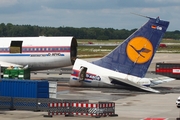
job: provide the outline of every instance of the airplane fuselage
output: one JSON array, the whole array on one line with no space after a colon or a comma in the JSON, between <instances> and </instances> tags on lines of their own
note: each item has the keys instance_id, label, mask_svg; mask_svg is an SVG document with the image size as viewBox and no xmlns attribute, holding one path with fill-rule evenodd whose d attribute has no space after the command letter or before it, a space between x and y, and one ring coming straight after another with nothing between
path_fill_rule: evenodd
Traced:
<instances>
[{"instance_id":1,"label":"airplane fuselage","mask_svg":"<svg viewBox=\"0 0 180 120\"><path fill-rule=\"evenodd\" d=\"M69 66L73 64L75 59L77 55L77 41L72 37L17 37L13 37L11 38L0 38L0 41L4 41L3 42L0 46L0 61L5 61L3 62L11 63L23 66L28 65L28 67L32 70L42 70L67 66Z\"/></svg>"},{"instance_id":2,"label":"airplane fuselage","mask_svg":"<svg viewBox=\"0 0 180 120\"><path fill-rule=\"evenodd\" d=\"M149 21L131 35L122 43L113 50L108 54L101 58L90 63L82 60L76 59L71 76L70 81L70 86L81 86L104 87L109 87L122 86L135 89L158 93L161 92L150 87L155 85L174 80L170 78L145 78L145 75L147 72L152 60L161 40L169 25L169 21L160 20L158 16L156 19L152 18L149 18Z\"/></svg>"},{"instance_id":3,"label":"airplane fuselage","mask_svg":"<svg viewBox=\"0 0 180 120\"><path fill-rule=\"evenodd\" d=\"M63 53L63 55L64 56L58 55L53 56L47 55L50 53L46 53L30 54L26 54L23 53L19 54L8 54L4 56L1 56L0 54L0 59L1 61L5 61L11 63L13 63L24 66L28 65L29 68L31 68L31 70L40 70L56 68L61 67L67 66L71 65L71 61L69 60L68 62L68 60L70 57L69 53ZM55 53L51 52L51 54L62 54L62 53Z\"/></svg>"},{"instance_id":4,"label":"airplane fuselage","mask_svg":"<svg viewBox=\"0 0 180 120\"><path fill-rule=\"evenodd\" d=\"M107 69L104 68L93 64L85 61L84 60L76 59L76 61L73 67L73 72L72 72L69 84L72 86L83 86L100 87L115 87L115 86L119 87L121 85L115 84L114 84L112 79L111 78L112 75L114 78L118 78L123 80L130 81L143 86L150 86L151 82L147 79L125 74L120 72ZM79 75L81 66L82 67L84 67L88 68L87 70L85 79L82 81L79 80L80 75Z\"/></svg>"}]
</instances>

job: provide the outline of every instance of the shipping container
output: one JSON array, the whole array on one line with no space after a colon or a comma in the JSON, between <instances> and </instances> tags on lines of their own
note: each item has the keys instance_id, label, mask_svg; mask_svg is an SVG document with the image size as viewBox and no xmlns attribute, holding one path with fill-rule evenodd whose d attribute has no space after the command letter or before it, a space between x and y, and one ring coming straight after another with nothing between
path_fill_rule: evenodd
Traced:
<instances>
[{"instance_id":1,"label":"shipping container","mask_svg":"<svg viewBox=\"0 0 180 120\"><path fill-rule=\"evenodd\" d=\"M30 69L26 68L28 69L16 68L8 68L4 70L3 73L3 78L14 79L30 79Z\"/></svg>"},{"instance_id":2,"label":"shipping container","mask_svg":"<svg viewBox=\"0 0 180 120\"><path fill-rule=\"evenodd\" d=\"M24 80L8 79L2 79L0 82L0 96L13 97L17 97L34 98L49 98L49 82L44 80Z\"/></svg>"},{"instance_id":3,"label":"shipping container","mask_svg":"<svg viewBox=\"0 0 180 120\"><path fill-rule=\"evenodd\" d=\"M156 74L158 74L170 77L178 79L180 78L180 63L156 63L156 67L155 70Z\"/></svg>"}]
</instances>

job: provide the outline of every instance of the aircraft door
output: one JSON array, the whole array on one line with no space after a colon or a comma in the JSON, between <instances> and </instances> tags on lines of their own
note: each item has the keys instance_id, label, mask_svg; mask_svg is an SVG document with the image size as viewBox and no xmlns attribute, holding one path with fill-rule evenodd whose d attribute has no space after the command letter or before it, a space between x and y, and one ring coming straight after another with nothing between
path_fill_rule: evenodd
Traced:
<instances>
[{"instance_id":1,"label":"aircraft door","mask_svg":"<svg viewBox=\"0 0 180 120\"><path fill-rule=\"evenodd\" d=\"M81 65L80 71L78 77L79 77L79 81L81 81L85 80L86 76L87 68L82 66Z\"/></svg>"},{"instance_id":2,"label":"aircraft door","mask_svg":"<svg viewBox=\"0 0 180 120\"><path fill-rule=\"evenodd\" d=\"M10 53L22 53L22 45L23 41L11 41L9 52Z\"/></svg>"}]
</instances>

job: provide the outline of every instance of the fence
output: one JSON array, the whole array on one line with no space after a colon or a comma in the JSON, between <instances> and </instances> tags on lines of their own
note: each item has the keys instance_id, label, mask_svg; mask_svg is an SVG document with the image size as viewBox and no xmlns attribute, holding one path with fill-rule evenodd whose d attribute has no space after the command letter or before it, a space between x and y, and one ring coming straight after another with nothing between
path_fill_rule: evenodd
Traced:
<instances>
[{"instance_id":1,"label":"fence","mask_svg":"<svg viewBox=\"0 0 180 120\"><path fill-rule=\"evenodd\" d=\"M76 101L74 102L70 102L54 103L49 103L49 108L48 115L44 116L47 117L51 117L55 115L59 115L72 116L77 115L77 116L81 115L86 116L98 117L105 116L117 116L119 115L115 114L115 103L113 102L101 102L95 103L83 102L79 102L81 101L77 102Z\"/></svg>"},{"instance_id":2,"label":"fence","mask_svg":"<svg viewBox=\"0 0 180 120\"><path fill-rule=\"evenodd\" d=\"M42 98L22 98L6 97L0 97L0 109L4 109L17 110L25 110L40 111L48 111L49 107L48 108L48 103L53 102L59 102L63 100L54 99Z\"/></svg>"},{"instance_id":3,"label":"fence","mask_svg":"<svg viewBox=\"0 0 180 120\"><path fill-rule=\"evenodd\" d=\"M105 116L117 116L117 114L115 114L115 103L113 102L103 102L93 103L89 103L89 100L81 100L57 99L39 98L20 98L4 97L0 97L0 109L20 110L42 111L47 111L48 113L49 114L43 116L46 117L51 117L55 115L63 115L67 116L82 115L98 117Z\"/></svg>"}]
</instances>

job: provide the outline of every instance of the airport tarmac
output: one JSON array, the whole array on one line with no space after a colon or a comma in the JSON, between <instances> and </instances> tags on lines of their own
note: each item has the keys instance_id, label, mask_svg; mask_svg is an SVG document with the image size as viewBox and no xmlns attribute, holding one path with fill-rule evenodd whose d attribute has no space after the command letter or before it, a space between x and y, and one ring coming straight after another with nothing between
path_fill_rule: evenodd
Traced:
<instances>
[{"instance_id":1,"label":"airport tarmac","mask_svg":"<svg viewBox=\"0 0 180 120\"><path fill-rule=\"evenodd\" d=\"M180 80L176 80L153 87L153 88L162 92L157 94L155 93L146 92L138 91L134 91L122 89L102 88L85 88L69 87L67 83L69 74L60 75L56 74L48 75L40 73L42 74L33 75L34 79L57 79L62 78L62 81L58 81L58 90L57 95L58 99L87 99L91 102L104 101L108 101L115 102L116 105L115 110L119 117L103 117L99 119L106 119L137 120L142 120L146 118L162 118L170 120L174 120L178 117L180 117L180 108L177 108L175 102L179 95L180 97ZM0 119L7 120L20 120L18 119L27 120L50 120L48 119L56 120L61 119L65 120L72 119L83 120L98 119L94 118L85 116L76 116L72 118L70 117L59 116L55 116L51 118L45 118L42 116L48 112L42 112L20 111L6 111L0 110ZM180 58L180 54L170 54L156 53L151 65L149 71L155 71L155 64L158 62L168 62L179 63ZM157 119L160 120L162 119Z\"/></svg>"}]
</instances>

